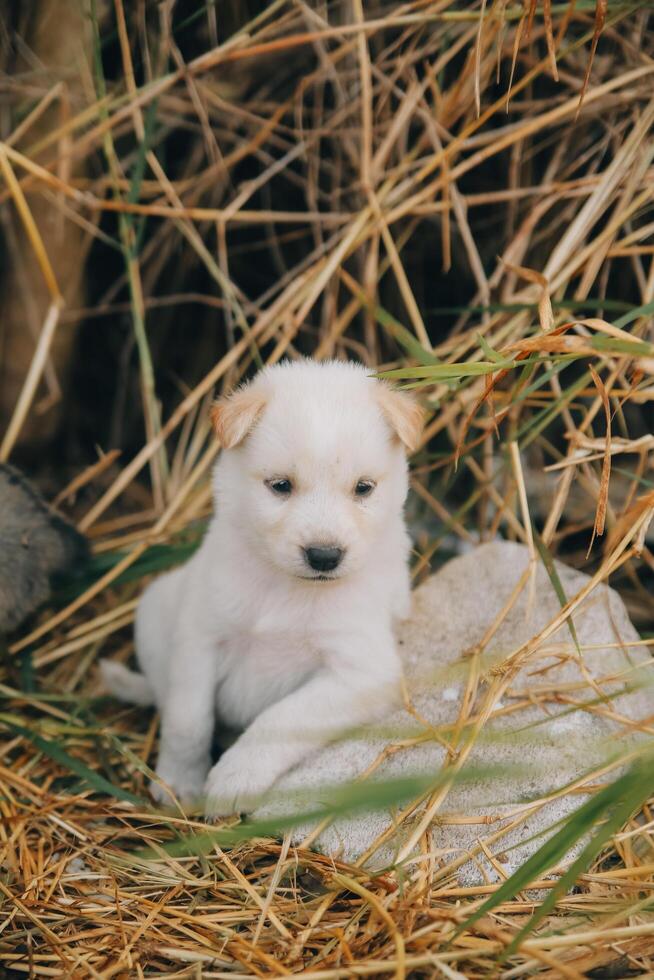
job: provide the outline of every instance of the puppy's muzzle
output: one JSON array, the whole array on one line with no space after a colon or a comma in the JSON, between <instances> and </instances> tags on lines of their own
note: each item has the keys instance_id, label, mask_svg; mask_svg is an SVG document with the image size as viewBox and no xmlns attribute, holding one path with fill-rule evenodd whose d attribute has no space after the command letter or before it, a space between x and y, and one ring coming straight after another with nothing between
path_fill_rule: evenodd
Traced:
<instances>
[{"instance_id":1,"label":"puppy's muzzle","mask_svg":"<svg viewBox=\"0 0 654 980\"><path fill-rule=\"evenodd\" d=\"M337 568L341 561L345 550L335 546L310 546L303 549L305 560L310 567L315 571L320 572L327 572L332 571Z\"/></svg>"}]
</instances>

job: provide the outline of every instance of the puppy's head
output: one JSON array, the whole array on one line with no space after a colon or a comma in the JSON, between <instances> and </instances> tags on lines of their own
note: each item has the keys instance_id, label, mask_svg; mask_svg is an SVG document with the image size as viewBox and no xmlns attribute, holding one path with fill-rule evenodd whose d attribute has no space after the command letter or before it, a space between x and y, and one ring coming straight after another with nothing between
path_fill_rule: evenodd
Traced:
<instances>
[{"instance_id":1,"label":"puppy's head","mask_svg":"<svg viewBox=\"0 0 654 980\"><path fill-rule=\"evenodd\" d=\"M375 545L402 519L402 509L407 490L406 452L417 448L423 423L422 411L412 397L370 377L365 367L351 363L302 361L282 364L265 370L249 384L213 405L212 424L225 451L216 472L217 512L239 529L245 544L280 571L299 578L319 582L341 578L373 561Z\"/></svg>"}]
</instances>

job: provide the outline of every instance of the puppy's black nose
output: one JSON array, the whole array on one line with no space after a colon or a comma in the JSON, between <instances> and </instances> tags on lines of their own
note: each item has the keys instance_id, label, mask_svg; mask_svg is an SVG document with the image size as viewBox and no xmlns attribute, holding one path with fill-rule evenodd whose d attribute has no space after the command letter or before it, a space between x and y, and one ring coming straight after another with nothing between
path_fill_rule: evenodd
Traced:
<instances>
[{"instance_id":1,"label":"puppy's black nose","mask_svg":"<svg viewBox=\"0 0 654 980\"><path fill-rule=\"evenodd\" d=\"M334 546L311 546L304 549L305 558L310 567L316 571L325 572L335 569L339 564L343 555L343 550Z\"/></svg>"}]
</instances>

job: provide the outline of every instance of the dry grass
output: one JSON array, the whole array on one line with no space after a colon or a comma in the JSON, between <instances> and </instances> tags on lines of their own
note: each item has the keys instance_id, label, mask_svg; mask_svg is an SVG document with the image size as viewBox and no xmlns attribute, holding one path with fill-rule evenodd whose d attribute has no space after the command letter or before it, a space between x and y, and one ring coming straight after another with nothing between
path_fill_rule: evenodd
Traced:
<instances>
[{"instance_id":1,"label":"dry grass","mask_svg":"<svg viewBox=\"0 0 654 980\"><path fill-rule=\"evenodd\" d=\"M185 26L164 2L154 12L115 0L98 25L91 19L81 95L70 101L38 62L11 80L6 95L20 121L0 146L1 198L22 221L28 252L47 284L36 346L0 448L0 458L10 458L28 421L52 392L50 345L73 322L130 319L137 399L121 398L126 430L138 423L146 437L128 460L110 452L89 463L59 499L92 539L95 556L89 575L10 642L3 666L0 761L0 960L8 976L98 977L371 976L517 977L654 976L652 812L645 802L535 933L504 961L500 958L537 904L524 892L456 932L496 885L469 890L431 860L378 877L266 838L147 861L137 852L206 829L186 816L156 813L146 803L145 785L156 747L156 719L98 698L97 656L130 656L132 616L145 576L186 556L210 511L209 469L216 456L205 411L214 393L284 355L353 356L422 384L431 419L413 468L417 579L464 542L499 534L533 543L536 528L547 549L619 588L638 627L651 634L654 561L647 529L653 513L654 113L652 14L639 4L516 5L439 2L315 4L277 0L246 24L237 5L198 7ZM32 215L45 203L60 220L82 228L93 260L119 255L92 308L71 308L55 271L55 245ZM188 375L168 390L170 349L156 339L158 329L188 315L202 322L199 359L181 358ZM62 114L36 139L32 129L60 98ZM434 311L441 289L459 311ZM509 658L509 671L535 644Z\"/></svg>"}]
</instances>

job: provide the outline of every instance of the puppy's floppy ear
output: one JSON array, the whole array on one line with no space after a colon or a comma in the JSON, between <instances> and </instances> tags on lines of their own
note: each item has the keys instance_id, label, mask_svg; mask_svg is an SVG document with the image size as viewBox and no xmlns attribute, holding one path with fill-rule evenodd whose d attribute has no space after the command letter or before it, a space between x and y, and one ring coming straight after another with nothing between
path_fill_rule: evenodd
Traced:
<instances>
[{"instance_id":1,"label":"puppy's floppy ear","mask_svg":"<svg viewBox=\"0 0 654 980\"><path fill-rule=\"evenodd\" d=\"M266 403L266 399L263 393L248 385L237 390L231 394L220 398L211 406L210 415L213 428L223 448L230 449L240 444L253 427L264 408Z\"/></svg>"},{"instance_id":2,"label":"puppy's floppy ear","mask_svg":"<svg viewBox=\"0 0 654 980\"><path fill-rule=\"evenodd\" d=\"M383 416L401 442L409 452L413 452L418 447L424 424L424 413L422 408L412 395L407 392L393 388L383 381L376 381L377 397Z\"/></svg>"}]
</instances>

